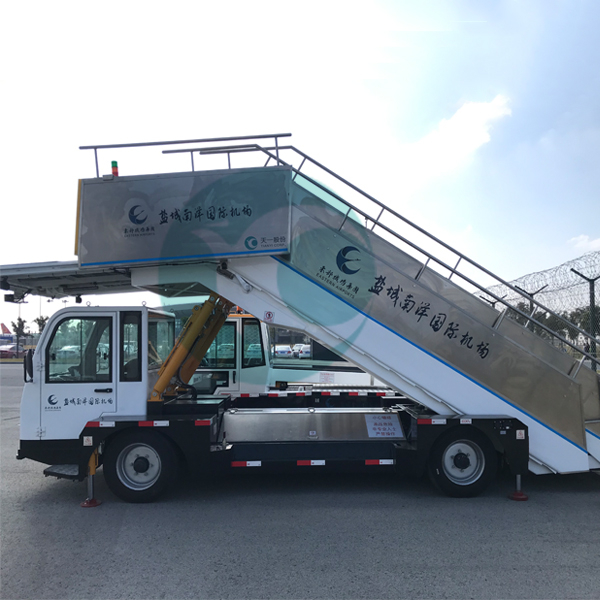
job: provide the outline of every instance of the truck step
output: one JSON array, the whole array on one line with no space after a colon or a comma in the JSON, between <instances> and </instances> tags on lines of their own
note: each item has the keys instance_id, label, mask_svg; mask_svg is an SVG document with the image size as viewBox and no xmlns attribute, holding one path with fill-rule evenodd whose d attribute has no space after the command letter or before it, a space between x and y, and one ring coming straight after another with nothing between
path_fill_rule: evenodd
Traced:
<instances>
[{"instance_id":1,"label":"truck step","mask_svg":"<svg viewBox=\"0 0 600 600\"><path fill-rule=\"evenodd\" d=\"M52 476L61 479L69 479L75 481L81 480L82 479L79 474L79 465L75 464L63 464L59 465L54 465L46 468L43 472L45 476Z\"/></svg>"}]
</instances>

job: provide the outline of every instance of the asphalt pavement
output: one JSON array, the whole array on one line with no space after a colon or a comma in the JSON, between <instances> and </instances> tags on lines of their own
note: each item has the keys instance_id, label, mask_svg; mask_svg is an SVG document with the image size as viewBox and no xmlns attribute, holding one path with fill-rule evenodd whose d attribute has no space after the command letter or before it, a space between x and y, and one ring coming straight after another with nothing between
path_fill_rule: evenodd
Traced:
<instances>
[{"instance_id":1,"label":"asphalt pavement","mask_svg":"<svg viewBox=\"0 0 600 600\"><path fill-rule=\"evenodd\" d=\"M41 464L15 458L19 435L19 404L22 385L22 365L0 365L0 527L0 598L7 599L304 599L445 599L449 598L512 599L600 599L600 476L590 473L561 476L527 476L522 483L531 500L515 503L506 497L513 489L513 478L503 474L480 498L454 499L439 495L426 480L406 480L384 475L319 475L318 471L294 476L267 476L253 473L209 479L186 480L155 505L129 505L116 498L106 487L101 472L96 479L96 496L103 504L89 510L79 506L86 497L86 484L43 477Z\"/></svg>"}]
</instances>

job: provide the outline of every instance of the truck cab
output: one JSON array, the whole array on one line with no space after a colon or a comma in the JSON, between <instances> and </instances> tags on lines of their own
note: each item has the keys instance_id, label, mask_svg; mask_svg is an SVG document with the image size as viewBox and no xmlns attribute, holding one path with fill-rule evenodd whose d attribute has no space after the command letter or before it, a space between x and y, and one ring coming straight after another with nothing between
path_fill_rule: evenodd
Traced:
<instances>
[{"instance_id":1,"label":"truck cab","mask_svg":"<svg viewBox=\"0 0 600 600\"><path fill-rule=\"evenodd\" d=\"M37 441L77 438L86 422L110 415L111 417L145 415L148 395L156 380L158 372L173 346L175 315L145 307L78 307L58 311L49 321L29 362L29 375L24 387L21 409L21 434L22 446L34 448Z\"/></svg>"},{"instance_id":2,"label":"truck cab","mask_svg":"<svg viewBox=\"0 0 600 600\"><path fill-rule=\"evenodd\" d=\"M325 348L316 341L305 336L308 343L301 346L311 348L310 358L295 357L290 351L289 355L279 355L275 350L279 345L277 341L281 335L295 335L289 330L282 331L261 321L252 315L245 313L236 313L229 316L209 348L204 358L190 381L199 393L227 395L248 394L258 394L276 390L312 390L326 386L339 388L350 387L355 388L378 387L385 388L385 385L343 358Z\"/></svg>"}]
</instances>

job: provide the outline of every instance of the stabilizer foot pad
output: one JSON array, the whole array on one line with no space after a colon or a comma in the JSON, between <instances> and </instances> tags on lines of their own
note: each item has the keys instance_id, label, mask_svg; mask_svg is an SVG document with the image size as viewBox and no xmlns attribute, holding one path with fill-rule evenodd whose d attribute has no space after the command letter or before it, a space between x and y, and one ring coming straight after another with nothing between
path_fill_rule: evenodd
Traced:
<instances>
[{"instance_id":1,"label":"stabilizer foot pad","mask_svg":"<svg viewBox=\"0 0 600 600\"><path fill-rule=\"evenodd\" d=\"M508 498L515 501L526 501L529 499L528 495L527 495L521 491L516 491L508 495Z\"/></svg>"},{"instance_id":2,"label":"stabilizer foot pad","mask_svg":"<svg viewBox=\"0 0 600 600\"><path fill-rule=\"evenodd\" d=\"M87 508L91 508L99 506L102 502L94 498L89 499L89 498L80 504L81 507Z\"/></svg>"}]
</instances>

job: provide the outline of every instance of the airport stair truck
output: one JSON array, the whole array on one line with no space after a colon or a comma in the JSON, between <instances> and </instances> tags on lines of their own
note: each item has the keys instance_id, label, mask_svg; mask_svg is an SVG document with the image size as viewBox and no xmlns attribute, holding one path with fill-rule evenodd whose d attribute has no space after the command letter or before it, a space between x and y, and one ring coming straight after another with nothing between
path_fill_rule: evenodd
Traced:
<instances>
[{"instance_id":1,"label":"airport stair truck","mask_svg":"<svg viewBox=\"0 0 600 600\"><path fill-rule=\"evenodd\" d=\"M600 408L598 375L586 365L595 358L526 313L486 289L499 279L292 146L282 146L279 134L273 147L259 145L264 135L234 146L231 139L187 140L187 146L163 151L190 153L193 171L133 176L107 175L80 181L77 275L63 280L62 293L78 294L77 277L100 282L106 273L119 274L132 289L150 290L168 296L209 295L165 360L168 316L147 308L69 308L55 314L47 324L35 354L26 361L28 380L22 394L20 456L51 464L46 474L82 479L102 463L107 484L121 499L143 502L155 499L169 484L180 464L190 469L348 467L428 474L441 491L453 496L478 495L493 478L502 459L518 480L514 499L524 499L519 482L528 468L536 474L582 472L600 468ZM399 393L369 397L360 392L339 394L272 393L254 398L201 396L187 384L232 303L269 323L301 330L382 381ZM78 363L65 370L60 363L60 346L74 330L82 341ZM229 169L195 171L195 154L227 154ZM259 167L230 168L231 158L239 154L263 157ZM52 295L52 283L30 281L31 292ZM7 284L25 285L7 271Z\"/></svg>"}]
</instances>

